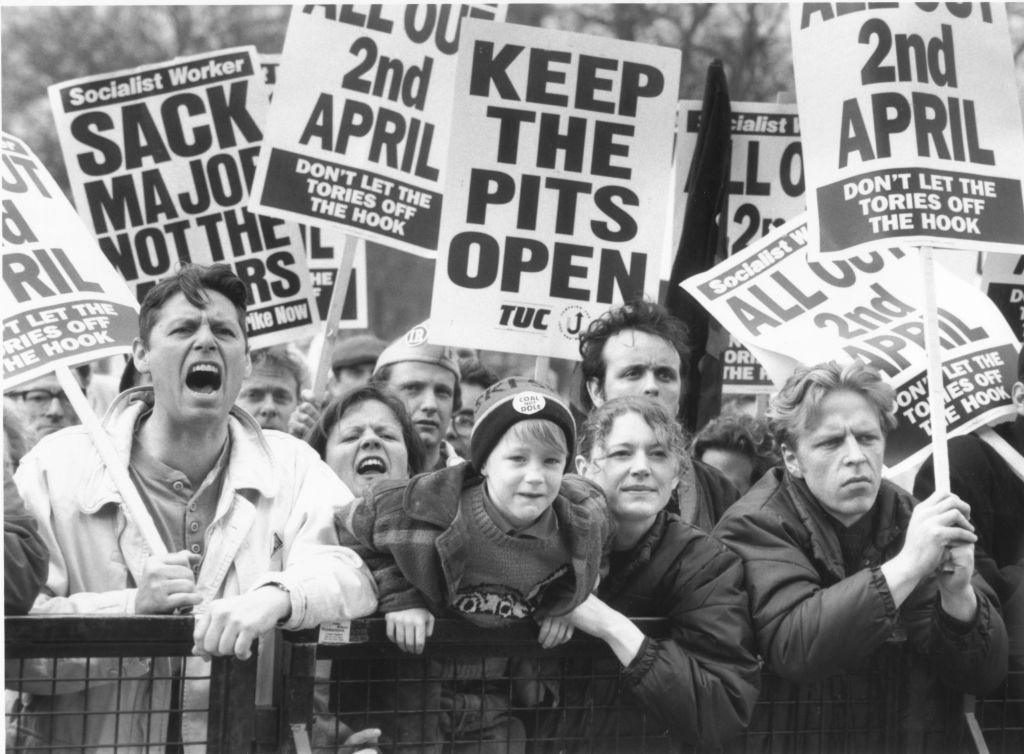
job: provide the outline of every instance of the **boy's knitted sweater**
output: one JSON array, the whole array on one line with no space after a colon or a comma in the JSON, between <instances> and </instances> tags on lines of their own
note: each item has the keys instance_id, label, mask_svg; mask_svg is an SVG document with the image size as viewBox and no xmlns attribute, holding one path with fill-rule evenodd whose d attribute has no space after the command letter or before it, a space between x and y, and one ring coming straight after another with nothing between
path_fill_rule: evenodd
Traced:
<instances>
[{"instance_id":1,"label":"boy's knitted sweater","mask_svg":"<svg viewBox=\"0 0 1024 754\"><path fill-rule=\"evenodd\" d=\"M385 613L423 606L436 615L466 615L465 592L473 590L481 574L470 574L471 550L482 546L479 520L472 521L472 499L480 494L485 480L468 463L419 475L408 481L387 482L376 486L351 509L347 520L335 521L342 543L354 548L372 571L379 591L379 611ZM552 507L558 523L558 535L566 551L568 568L560 569L533 594L523 595L535 618L566 614L582 602L594 589L600 575L606 574L611 532L603 492L593 483L574 475L565 475ZM522 580L518 571L501 584L510 588Z\"/></svg>"}]
</instances>

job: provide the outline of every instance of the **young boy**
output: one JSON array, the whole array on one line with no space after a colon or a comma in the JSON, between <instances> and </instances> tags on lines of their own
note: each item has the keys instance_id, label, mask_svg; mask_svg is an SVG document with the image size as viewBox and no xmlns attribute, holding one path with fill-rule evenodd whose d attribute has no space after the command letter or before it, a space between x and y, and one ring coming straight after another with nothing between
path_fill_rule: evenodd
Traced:
<instances>
[{"instance_id":1,"label":"young boy","mask_svg":"<svg viewBox=\"0 0 1024 754\"><path fill-rule=\"evenodd\" d=\"M350 543L372 570L379 592L379 611L385 613L388 637L405 651L420 654L432 632L435 617L459 616L488 629L533 620L540 624L540 642L547 648L570 638L573 628L561 619L593 592L604 562L610 532L603 495L597 487L577 476L566 476L575 442L575 426L569 408L558 395L533 380L514 376L496 383L478 398L468 463L413 477L412 481L381 484L355 505L344 525L355 537ZM514 751L522 745L499 737L500 731L484 731L493 716L485 715L473 734L496 743L498 749ZM472 688L481 691L481 680L491 679L490 672L478 673ZM507 719L499 728L507 734L519 725ZM456 669L460 681L471 681L462 665ZM440 694L452 692L447 683ZM453 733L470 733L463 727Z\"/></svg>"}]
</instances>

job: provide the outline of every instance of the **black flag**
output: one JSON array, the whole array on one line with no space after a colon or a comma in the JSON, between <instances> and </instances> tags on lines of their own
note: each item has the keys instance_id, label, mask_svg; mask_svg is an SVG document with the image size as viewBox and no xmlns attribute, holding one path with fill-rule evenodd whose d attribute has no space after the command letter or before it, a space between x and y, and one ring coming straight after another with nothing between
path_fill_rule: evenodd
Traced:
<instances>
[{"instance_id":1,"label":"black flag","mask_svg":"<svg viewBox=\"0 0 1024 754\"><path fill-rule=\"evenodd\" d=\"M719 329L699 303L679 286L682 281L713 266L727 256L728 193L731 149L731 107L722 63L716 59L709 66L696 143L686 184L687 196L681 237L669 280L664 302L667 308L687 325L690 334L691 354L689 372L684 376L687 392L679 413L683 424L691 433L719 412L721 402L720 367L715 349L708 349L709 330Z\"/></svg>"}]
</instances>

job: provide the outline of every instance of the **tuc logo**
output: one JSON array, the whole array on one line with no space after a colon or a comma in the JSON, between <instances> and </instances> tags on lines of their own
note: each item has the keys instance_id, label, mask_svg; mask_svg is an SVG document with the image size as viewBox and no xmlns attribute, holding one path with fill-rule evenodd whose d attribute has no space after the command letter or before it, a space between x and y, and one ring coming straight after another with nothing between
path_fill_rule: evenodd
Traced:
<instances>
[{"instance_id":1,"label":"tuc logo","mask_svg":"<svg viewBox=\"0 0 1024 754\"><path fill-rule=\"evenodd\" d=\"M578 340L583 331L585 330L591 318L589 313L582 306L576 305L568 305L562 309L558 319L558 327L563 336L570 340Z\"/></svg>"},{"instance_id":2,"label":"tuc logo","mask_svg":"<svg viewBox=\"0 0 1024 754\"><path fill-rule=\"evenodd\" d=\"M547 331L548 327L547 317L552 313L550 309L537 307L506 304L500 304L499 326L512 327L519 329L541 331Z\"/></svg>"}]
</instances>

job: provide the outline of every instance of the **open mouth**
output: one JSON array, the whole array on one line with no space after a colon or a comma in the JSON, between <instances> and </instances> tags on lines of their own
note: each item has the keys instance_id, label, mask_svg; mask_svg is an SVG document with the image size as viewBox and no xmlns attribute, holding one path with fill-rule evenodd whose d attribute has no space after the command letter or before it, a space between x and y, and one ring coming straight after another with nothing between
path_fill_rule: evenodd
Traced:
<instances>
[{"instance_id":1,"label":"open mouth","mask_svg":"<svg viewBox=\"0 0 1024 754\"><path fill-rule=\"evenodd\" d=\"M214 393L221 387L222 379L220 367L213 363L207 362L195 363L189 368L185 380L186 387L194 392L208 394Z\"/></svg>"},{"instance_id":2,"label":"open mouth","mask_svg":"<svg viewBox=\"0 0 1024 754\"><path fill-rule=\"evenodd\" d=\"M370 456L359 461L356 467L356 473L361 475L366 474L385 474L388 470L387 464L382 458L378 457Z\"/></svg>"}]
</instances>

